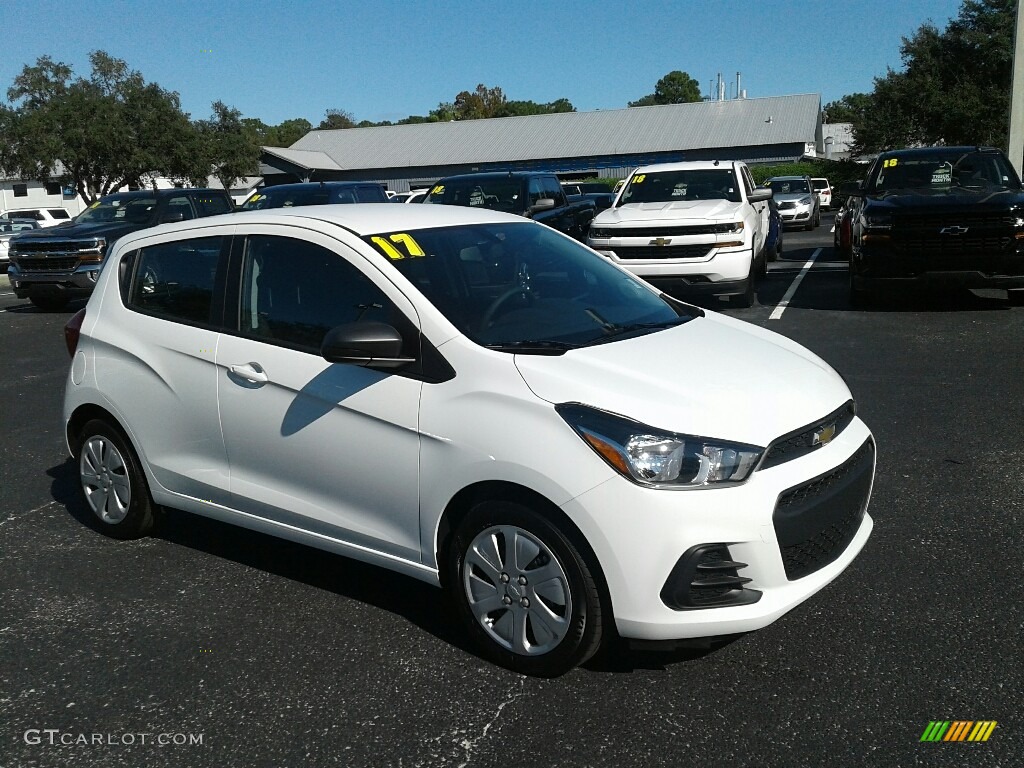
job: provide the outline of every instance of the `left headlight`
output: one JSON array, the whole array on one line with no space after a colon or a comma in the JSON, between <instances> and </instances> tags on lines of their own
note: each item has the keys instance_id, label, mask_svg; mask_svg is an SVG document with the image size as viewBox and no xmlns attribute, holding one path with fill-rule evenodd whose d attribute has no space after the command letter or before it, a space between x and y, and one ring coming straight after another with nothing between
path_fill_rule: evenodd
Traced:
<instances>
[{"instance_id":1,"label":"left headlight","mask_svg":"<svg viewBox=\"0 0 1024 768\"><path fill-rule=\"evenodd\" d=\"M812 204L812 198L809 196L802 198L798 201L800 205L809 206Z\"/></svg>"},{"instance_id":2,"label":"left headlight","mask_svg":"<svg viewBox=\"0 0 1024 768\"><path fill-rule=\"evenodd\" d=\"M757 465L764 451L761 447L671 432L654 428L617 415L576 403L556 405L556 411L598 455L622 475L641 485L661 488L688 489L734 485L745 481Z\"/></svg>"}]
</instances>

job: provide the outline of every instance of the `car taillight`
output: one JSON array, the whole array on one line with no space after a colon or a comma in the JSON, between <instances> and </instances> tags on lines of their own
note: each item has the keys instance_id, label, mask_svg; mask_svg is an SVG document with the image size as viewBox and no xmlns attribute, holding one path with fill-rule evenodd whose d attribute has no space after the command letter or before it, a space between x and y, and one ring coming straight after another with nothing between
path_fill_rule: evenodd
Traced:
<instances>
[{"instance_id":1,"label":"car taillight","mask_svg":"<svg viewBox=\"0 0 1024 768\"><path fill-rule=\"evenodd\" d=\"M80 331L86 315L86 309L84 308L75 313L67 323L64 328L64 332L66 344L69 354L73 358L76 351L80 336Z\"/></svg>"}]
</instances>

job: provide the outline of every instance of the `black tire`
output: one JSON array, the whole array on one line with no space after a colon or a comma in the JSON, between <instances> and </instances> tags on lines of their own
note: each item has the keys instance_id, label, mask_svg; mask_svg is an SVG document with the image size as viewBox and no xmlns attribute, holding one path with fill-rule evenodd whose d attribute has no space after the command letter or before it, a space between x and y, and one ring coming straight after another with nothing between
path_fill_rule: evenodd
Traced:
<instances>
[{"instance_id":1,"label":"black tire","mask_svg":"<svg viewBox=\"0 0 1024 768\"><path fill-rule=\"evenodd\" d=\"M77 461L80 486L85 504L99 530L113 538L125 540L146 536L153 528L155 520L155 509L146 480L135 452L121 430L102 419L94 419L85 424L76 441L74 455Z\"/></svg>"},{"instance_id":2,"label":"black tire","mask_svg":"<svg viewBox=\"0 0 1024 768\"><path fill-rule=\"evenodd\" d=\"M30 296L29 299L32 304L38 308L47 311L56 311L64 308L69 302L68 298L60 296Z\"/></svg>"},{"instance_id":3,"label":"black tire","mask_svg":"<svg viewBox=\"0 0 1024 768\"><path fill-rule=\"evenodd\" d=\"M744 289L742 293L734 296L730 299L731 304L739 308L747 308L752 307L756 300L756 285L759 266L756 264L752 264L748 276L744 282Z\"/></svg>"},{"instance_id":4,"label":"black tire","mask_svg":"<svg viewBox=\"0 0 1024 768\"><path fill-rule=\"evenodd\" d=\"M874 302L874 294L868 290L855 288L851 280L849 288L849 303L852 308L857 309L862 309L870 307Z\"/></svg>"},{"instance_id":5,"label":"black tire","mask_svg":"<svg viewBox=\"0 0 1024 768\"><path fill-rule=\"evenodd\" d=\"M758 261L757 272L757 280L760 281L766 278L768 270L768 248L763 248Z\"/></svg>"},{"instance_id":6,"label":"black tire","mask_svg":"<svg viewBox=\"0 0 1024 768\"><path fill-rule=\"evenodd\" d=\"M457 529L447 554L447 585L456 613L484 657L516 672L537 677L554 677L564 674L593 656L601 644L604 608L592 567L571 540L552 520L519 503L507 501L485 501L473 507ZM527 563L509 562L507 546L511 536L517 544L511 551L533 558ZM530 583L531 574L542 570L546 576L558 572L535 585ZM495 606L477 619L470 601L482 612L493 602ZM554 617L557 630L550 630L549 618L538 620L545 608L544 617ZM513 645L521 627L523 640L516 651ZM544 595L535 591L538 586L544 586ZM500 636L507 632L512 636L507 641Z\"/></svg>"},{"instance_id":7,"label":"black tire","mask_svg":"<svg viewBox=\"0 0 1024 768\"><path fill-rule=\"evenodd\" d=\"M1011 289L1007 291L1009 301L1012 306L1024 306L1024 289Z\"/></svg>"}]
</instances>

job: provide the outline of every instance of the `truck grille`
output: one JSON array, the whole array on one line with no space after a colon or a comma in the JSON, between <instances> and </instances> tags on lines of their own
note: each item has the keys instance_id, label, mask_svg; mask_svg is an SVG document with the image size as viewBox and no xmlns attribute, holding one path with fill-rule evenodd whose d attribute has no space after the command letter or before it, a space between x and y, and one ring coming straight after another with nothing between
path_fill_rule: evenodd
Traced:
<instances>
[{"instance_id":1,"label":"truck grille","mask_svg":"<svg viewBox=\"0 0 1024 768\"><path fill-rule=\"evenodd\" d=\"M729 234L718 229L724 224L705 224L703 225L644 227L618 228L606 230L611 237L620 238L633 237L650 238L691 236L696 235ZM594 227L599 230L603 227Z\"/></svg>"},{"instance_id":2,"label":"truck grille","mask_svg":"<svg viewBox=\"0 0 1024 768\"><path fill-rule=\"evenodd\" d=\"M17 240L11 244L11 250L16 255L25 257L60 254L70 256L85 253L95 253L100 251L96 240L36 240Z\"/></svg>"},{"instance_id":3,"label":"truck grille","mask_svg":"<svg viewBox=\"0 0 1024 768\"><path fill-rule=\"evenodd\" d=\"M852 457L834 470L787 490L779 496L773 516L773 522L787 578L792 581L808 575L835 561L854 538L866 511L874 473L874 443L869 439Z\"/></svg>"},{"instance_id":4,"label":"truck grille","mask_svg":"<svg viewBox=\"0 0 1024 768\"><path fill-rule=\"evenodd\" d=\"M706 244L674 246L614 246L614 251L621 260L652 260L675 259L694 259L706 257L711 249L710 244Z\"/></svg>"},{"instance_id":5,"label":"truck grille","mask_svg":"<svg viewBox=\"0 0 1024 768\"><path fill-rule=\"evenodd\" d=\"M893 244L899 255L924 257L929 269L956 269L965 266L955 261L936 264L936 259L983 255L1008 255L1015 252L1018 244L1016 218L1005 213L969 212L918 215L902 214L895 216L892 231Z\"/></svg>"},{"instance_id":6,"label":"truck grille","mask_svg":"<svg viewBox=\"0 0 1024 768\"><path fill-rule=\"evenodd\" d=\"M17 259L17 266L24 272L69 272L74 270L78 265L79 261L78 257L73 257L29 258L21 257Z\"/></svg>"}]
</instances>

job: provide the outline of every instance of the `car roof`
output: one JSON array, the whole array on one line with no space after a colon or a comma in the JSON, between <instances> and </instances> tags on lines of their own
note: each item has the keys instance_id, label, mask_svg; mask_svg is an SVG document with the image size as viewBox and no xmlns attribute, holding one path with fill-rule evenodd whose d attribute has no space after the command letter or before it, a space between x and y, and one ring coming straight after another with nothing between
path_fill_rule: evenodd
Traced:
<instances>
[{"instance_id":1,"label":"car roof","mask_svg":"<svg viewBox=\"0 0 1024 768\"><path fill-rule=\"evenodd\" d=\"M654 164L637 168L633 174L683 170L724 169L732 169L737 161L698 160L700 161L683 161L672 163Z\"/></svg>"},{"instance_id":2,"label":"car roof","mask_svg":"<svg viewBox=\"0 0 1024 768\"><path fill-rule=\"evenodd\" d=\"M153 190L136 190L125 192L117 192L102 196L100 200L112 198L125 199L161 197L169 196L177 194L207 194L212 193L220 195L225 194L224 190L220 189L206 188L165 188Z\"/></svg>"},{"instance_id":3,"label":"car roof","mask_svg":"<svg viewBox=\"0 0 1024 768\"><path fill-rule=\"evenodd\" d=\"M305 182L275 185L262 188L257 191L261 194L265 194L277 190L313 190L321 188L335 189L342 188L364 187L368 186L373 187L380 187L383 185L378 182L358 181L325 181L323 182Z\"/></svg>"},{"instance_id":4,"label":"car roof","mask_svg":"<svg viewBox=\"0 0 1024 768\"><path fill-rule=\"evenodd\" d=\"M805 180L811 177L806 176L798 175L786 175L784 176L773 176L766 180L767 181L797 180Z\"/></svg>"},{"instance_id":5,"label":"car roof","mask_svg":"<svg viewBox=\"0 0 1024 768\"><path fill-rule=\"evenodd\" d=\"M880 153L880 157L884 156L886 157L898 155L902 157L919 155L925 156L937 153L968 153L977 151L984 152L994 152L1003 153L999 148L988 146L932 146L930 147L920 147L889 150Z\"/></svg>"},{"instance_id":6,"label":"car roof","mask_svg":"<svg viewBox=\"0 0 1024 768\"><path fill-rule=\"evenodd\" d=\"M373 234L402 232L441 227L493 223L508 223L538 226L519 216L492 210L459 206L435 205L406 206L402 205L383 205L379 203L357 203L353 204L333 204L241 211L148 228L119 239L118 244L127 243L164 233L180 233L228 224L269 224L292 225L301 224L303 220L318 221L343 227L360 237Z\"/></svg>"},{"instance_id":7,"label":"car roof","mask_svg":"<svg viewBox=\"0 0 1024 768\"><path fill-rule=\"evenodd\" d=\"M488 172L451 175L439 180L437 183L467 180L492 180L506 178L518 179L541 175L551 176L556 175L552 172L542 172L515 171L511 172Z\"/></svg>"}]
</instances>

